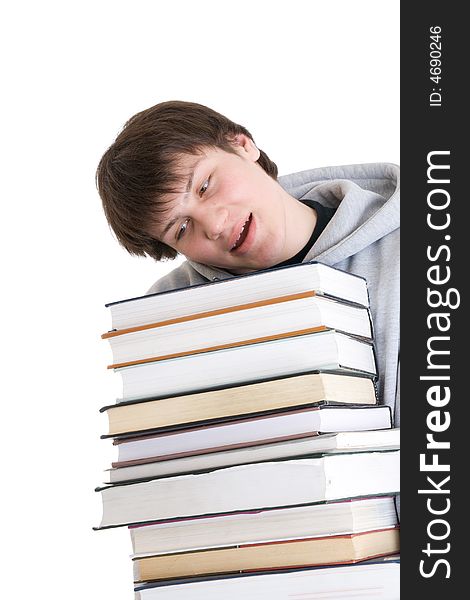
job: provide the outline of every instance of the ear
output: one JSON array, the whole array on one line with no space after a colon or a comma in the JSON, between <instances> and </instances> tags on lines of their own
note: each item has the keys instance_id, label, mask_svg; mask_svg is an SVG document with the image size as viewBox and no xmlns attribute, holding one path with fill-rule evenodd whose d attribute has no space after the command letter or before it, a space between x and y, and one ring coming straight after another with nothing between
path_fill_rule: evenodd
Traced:
<instances>
[{"instance_id":1,"label":"ear","mask_svg":"<svg viewBox=\"0 0 470 600\"><path fill-rule=\"evenodd\" d=\"M259 159L260 155L260 151L255 144L252 139L244 134L238 134L231 142L235 147L235 148L240 155L246 158L248 158L255 162Z\"/></svg>"}]
</instances>

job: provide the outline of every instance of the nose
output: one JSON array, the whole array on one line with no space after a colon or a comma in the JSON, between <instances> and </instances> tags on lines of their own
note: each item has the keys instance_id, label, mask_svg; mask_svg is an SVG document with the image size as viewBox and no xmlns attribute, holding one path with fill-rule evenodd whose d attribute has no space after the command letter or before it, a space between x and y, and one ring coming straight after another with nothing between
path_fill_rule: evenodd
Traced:
<instances>
[{"instance_id":1,"label":"nose","mask_svg":"<svg viewBox=\"0 0 470 600\"><path fill-rule=\"evenodd\" d=\"M211 206L205 206L206 210L202 222L204 232L207 238L214 241L220 238L224 232L226 227L228 212L224 207L218 207L213 205Z\"/></svg>"}]
</instances>

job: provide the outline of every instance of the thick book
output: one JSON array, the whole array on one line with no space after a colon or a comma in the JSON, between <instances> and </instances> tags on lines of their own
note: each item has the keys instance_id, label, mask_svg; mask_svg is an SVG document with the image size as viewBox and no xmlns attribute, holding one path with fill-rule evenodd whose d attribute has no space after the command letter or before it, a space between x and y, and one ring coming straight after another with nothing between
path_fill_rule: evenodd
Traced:
<instances>
[{"instance_id":1,"label":"thick book","mask_svg":"<svg viewBox=\"0 0 470 600\"><path fill-rule=\"evenodd\" d=\"M356 405L361 404L373 405L377 402L374 380L369 377L341 375L322 372L315 372L299 375L293 375L251 383L237 385L182 395L139 401L123 402L103 407L101 411L106 412L109 424L108 436L117 436L129 433L164 428L169 428L218 420L226 420L246 415L257 414L307 405L340 404Z\"/></svg>"},{"instance_id":2,"label":"thick book","mask_svg":"<svg viewBox=\"0 0 470 600\"><path fill-rule=\"evenodd\" d=\"M362 407L322 406L285 411L278 413L234 420L228 423L216 423L175 431L157 432L149 435L128 437L114 440L118 450L118 459L112 466L151 460L162 460L264 444L285 441L327 433L345 431L361 431L391 428L392 424L390 407L375 405Z\"/></svg>"},{"instance_id":3,"label":"thick book","mask_svg":"<svg viewBox=\"0 0 470 600\"><path fill-rule=\"evenodd\" d=\"M139 399L160 395L180 394L207 388L208 384L213 388L318 370L322 370L343 373L364 374L376 377L377 371L374 348L371 343L324 327L276 336L268 339L252 339L215 349L208 349L200 353L169 357L164 357L137 365L115 369L122 377L123 391L122 400Z\"/></svg>"},{"instance_id":4,"label":"thick book","mask_svg":"<svg viewBox=\"0 0 470 600\"><path fill-rule=\"evenodd\" d=\"M366 498L296 507L244 512L189 519L180 519L158 523L131 527L130 532L134 558L161 554L182 552L268 542L358 533L365 531L390 528L398 525L394 496L378 497Z\"/></svg>"},{"instance_id":5,"label":"thick book","mask_svg":"<svg viewBox=\"0 0 470 600\"><path fill-rule=\"evenodd\" d=\"M103 510L102 519L98 529L166 519L224 513L272 507L292 506L371 495L389 495L399 492L399 450L338 453L332 453L314 457L251 464L219 469L205 473L183 475L127 484L121 484L97 488L102 496Z\"/></svg>"},{"instance_id":6,"label":"thick book","mask_svg":"<svg viewBox=\"0 0 470 600\"><path fill-rule=\"evenodd\" d=\"M173 355L198 351L205 348L212 348L243 341L323 326L368 339L372 339L372 325L369 310L363 307L348 304L317 295L313 290L297 294L271 298L265 301L233 305L229 308L194 314L135 327L104 333L101 338L108 340L113 356L112 368L153 359L162 355Z\"/></svg>"},{"instance_id":7,"label":"thick book","mask_svg":"<svg viewBox=\"0 0 470 600\"><path fill-rule=\"evenodd\" d=\"M309 456L325 453L369 451L373 449L400 449L400 428L379 430L347 432L343 431L338 433L324 434L292 440L242 448L183 457L174 459L137 461L128 466L119 465L107 471L108 479L107 483L117 483L171 476L186 473L202 472L232 466L276 460Z\"/></svg>"},{"instance_id":8,"label":"thick book","mask_svg":"<svg viewBox=\"0 0 470 600\"><path fill-rule=\"evenodd\" d=\"M400 596L400 568L399 555L396 554L351 565L344 565L284 570L280 571L245 573L209 576L194 578L163 580L150 583L135 585L136 600L218 600L263 599L276 600L311 599L315 598L333 600L397 600Z\"/></svg>"},{"instance_id":9,"label":"thick book","mask_svg":"<svg viewBox=\"0 0 470 600\"><path fill-rule=\"evenodd\" d=\"M228 279L123 300L106 304L110 311L112 320L112 329L123 329L171 319L201 312L224 309L236 305L267 300L272 297L301 293L310 290L315 290L317 294L338 298L367 307L369 306L369 300L366 279L320 263L311 262L303 264L261 271L255 273L233 277Z\"/></svg>"},{"instance_id":10,"label":"thick book","mask_svg":"<svg viewBox=\"0 0 470 600\"><path fill-rule=\"evenodd\" d=\"M134 559L134 581L139 582L175 578L190 577L211 574L301 567L353 563L385 555L396 554L399 550L399 532L397 527L353 534L250 544L246 544L230 547L159 555Z\"/></svg>"}]
</instances>

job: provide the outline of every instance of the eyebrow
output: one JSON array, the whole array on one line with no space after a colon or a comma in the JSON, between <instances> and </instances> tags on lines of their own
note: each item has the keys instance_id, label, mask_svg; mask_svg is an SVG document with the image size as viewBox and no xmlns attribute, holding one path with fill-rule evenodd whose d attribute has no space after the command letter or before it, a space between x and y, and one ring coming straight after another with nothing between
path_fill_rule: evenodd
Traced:
<instances>
[{"instance_id":1,"label":"eyebrow","mask_svg":"<svg viewBox=\"0 0 470 600\"><path fill-rule=\"evenodd\" d=\"M190 191L192 187L195 173L197 167L202 159L199 159L192 167L191 171L190 171L187 183L184 194L186 196ZM178 220L181 217L177 216L169 221L166 225L162 232L161 237L163 238Z\"/></svg>"}]
</instances>

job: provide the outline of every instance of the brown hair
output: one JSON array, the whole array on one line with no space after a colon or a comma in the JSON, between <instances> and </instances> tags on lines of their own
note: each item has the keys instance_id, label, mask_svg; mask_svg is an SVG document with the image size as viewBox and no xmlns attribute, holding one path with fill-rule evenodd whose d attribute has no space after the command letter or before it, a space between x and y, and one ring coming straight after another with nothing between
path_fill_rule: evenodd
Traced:
<instances>
[{"instance_id":1,"label":"brown hair","mask_svg":"<svg viewBox=\"0 0 470 600\"><path fill-rule=\"evenodd\" d=\"M96 171L96 183L106 217L119 242L130 254L142 256L148 255L158 260L176 258L177 251L152 237L149 232L150 225L157 221L165 206L164 196L174 191L180 176L177 171L177 159L182 155L197 155L207 147L218 148L234 154L235 150L231 143L239 133L254 139L246 128L237 124L206 106L185 101L169 101L158 104L135 115L128 120L114 142L103 155ZM277 167L261 149L258 164L273 178L277 179Z\"/></svg>"}]
</instances>

